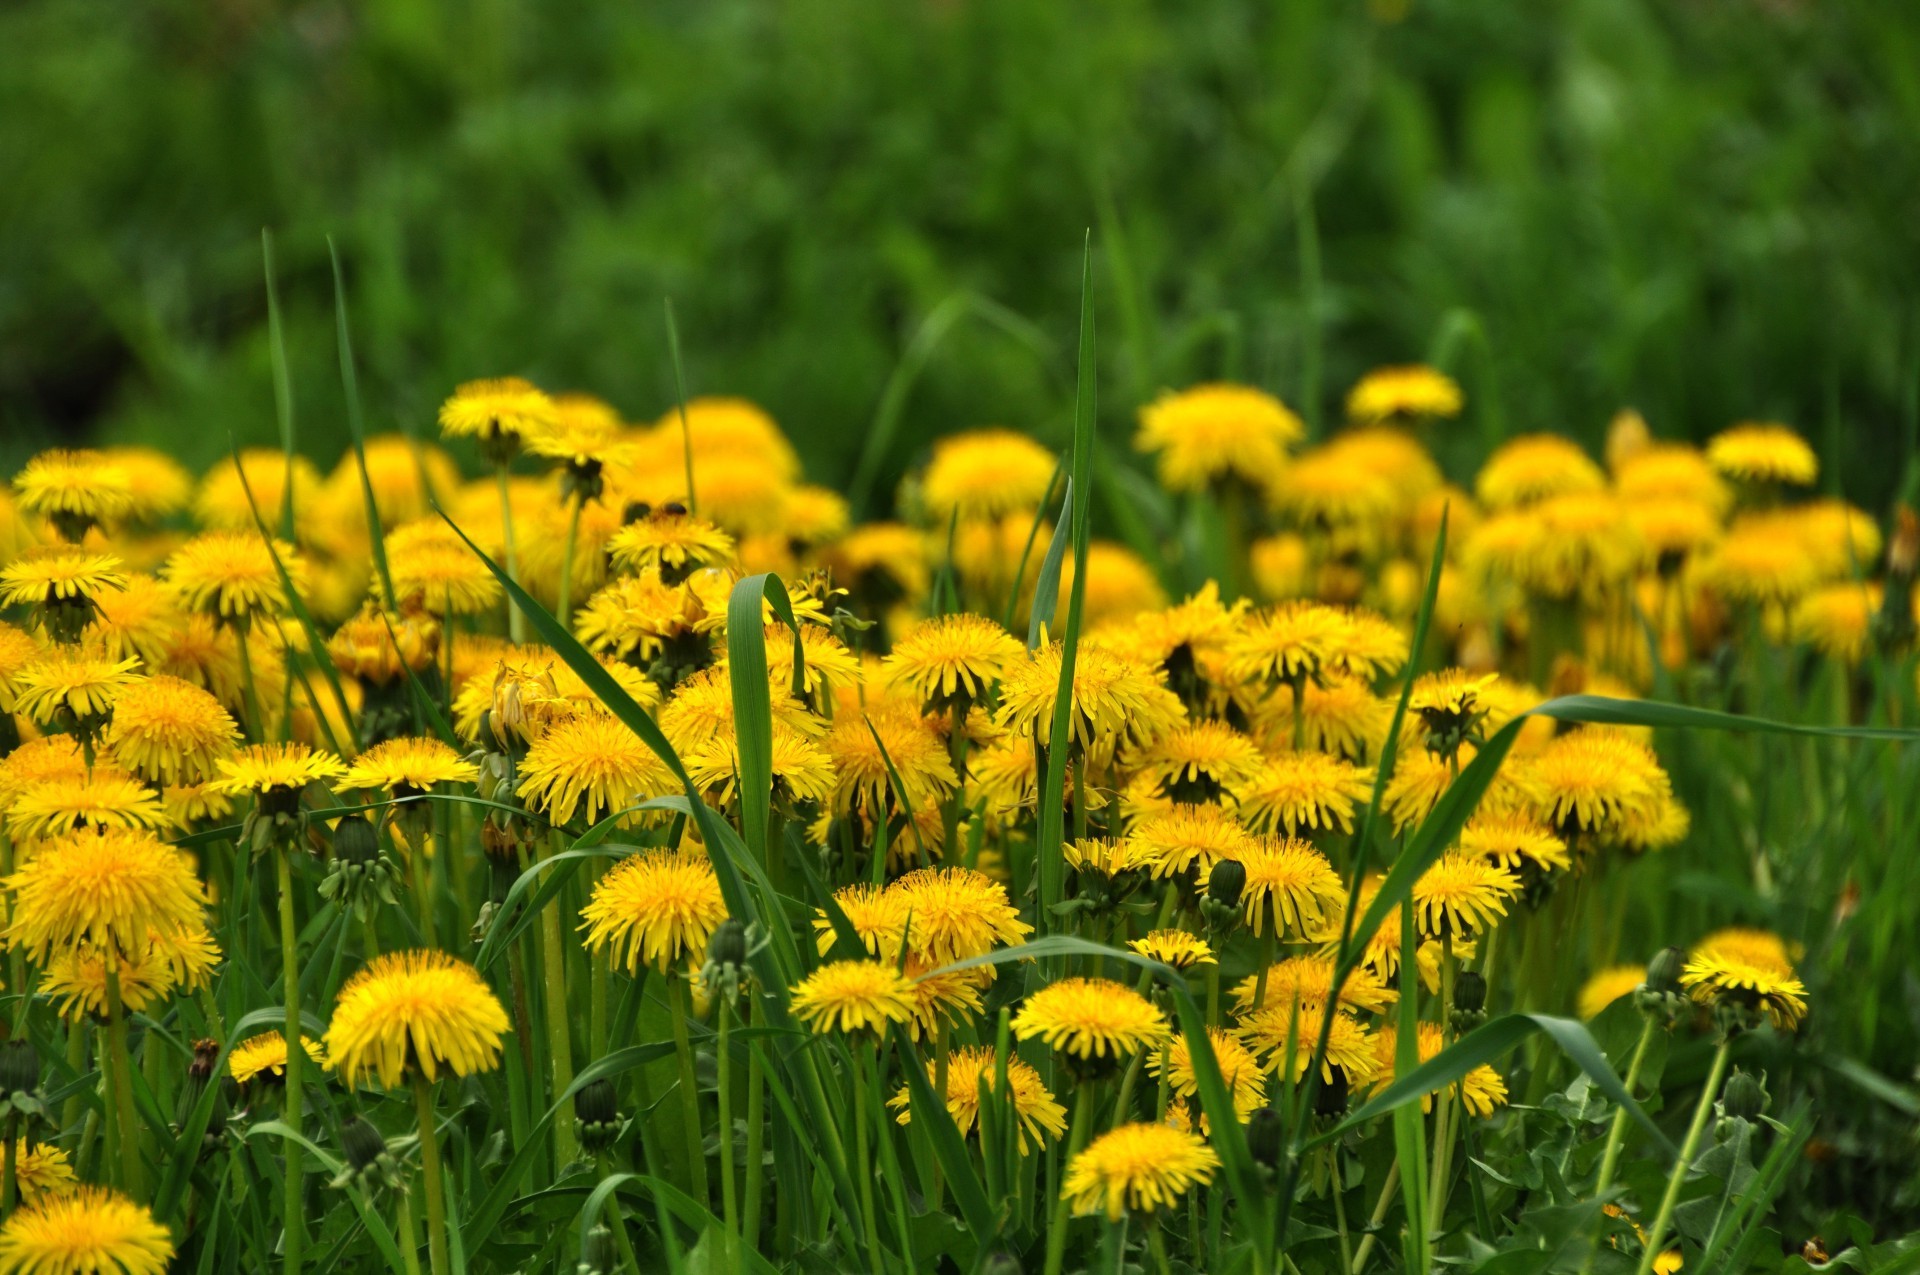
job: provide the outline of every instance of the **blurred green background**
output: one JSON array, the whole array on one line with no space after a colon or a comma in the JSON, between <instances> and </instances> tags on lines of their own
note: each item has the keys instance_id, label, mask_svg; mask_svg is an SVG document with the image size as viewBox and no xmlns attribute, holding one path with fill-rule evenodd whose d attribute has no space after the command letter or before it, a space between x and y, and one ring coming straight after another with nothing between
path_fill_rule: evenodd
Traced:
<instances>
[{"instance_id":1,"label":"blurred green background","mask_svg":"<svg viewBox=\"0 0 1920 1275\"><path fill-rule=\"evenodd\" d=\"M888 380L930 313L944 319L879 472L881 490L937 432L989 422L1064 434L1083 231L1096 233L1104 421L1119 440L1141 394L1201 377L1246 376L1321 419L1367 366L1439 356L1468 386L1461 457L1500 433L1551 427L1595 441L1616 407L1638 404L1661 434L1702 436L1742 416L1776 416L1808 430L1866 504L1891 495L1911 423L1920 329L1920 7L1863 0L1563 0L1519 4L926 0L917 3L340 0L14 0L0 19L0 451L9 468L50 439L146 440L204 467L236 440L275 442L259 231L276 233L303 448L329 464L345 444L325 236L343 252L370 425L431 430L434 405L462 378L513 372L602 394L635 418L654 418L673 397L661 299L678 307L691 390L753 396L794 434L815 480L845 484Z\"/></svg>"}]
</instances>

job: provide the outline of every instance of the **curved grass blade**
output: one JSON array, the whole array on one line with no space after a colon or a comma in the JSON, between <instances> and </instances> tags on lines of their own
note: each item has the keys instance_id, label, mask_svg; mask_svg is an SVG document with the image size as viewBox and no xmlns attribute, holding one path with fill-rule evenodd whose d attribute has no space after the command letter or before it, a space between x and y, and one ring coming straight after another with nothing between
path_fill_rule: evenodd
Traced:
<instances>
[{"instance_id":1,"label":"curved grass blade","mask_svg":"<svg viewBox=\"0 0 1920 1275\"><path fill-rule=\"evenodd\" d=\"M624 1184L631 1183L655 1195L678 1217L698 1232L710 1229L716 1233L724 1233L723 1223L706 1208L673 1184L645 1174L621 1173L604 1178L587 1197L578 1216L578 1223L583 1232L598 1219L608 1199ZM779 1275L779 1270L757 1251L737 1245L746 1267L770 1275Z\"/></svg>"},{"instance_id":2,"label":"curved grass blade","mask_svg":"<svg viewBox=\"0 0 1920 1275\"><path fill-rule=\"evenodd\" d=\"M343 271L337 245L329 235L327 240L334 282L336 333L347 419L354 447L375 567L383 590L385 607L392 610L397 604L381 522L368 471L365 452L365 427L352 348Z\"/></svg>"},{"instance_id":3,"label":"curved grass blade","mask_svg":"<svg viewBox=\"0 0 1920 1275\"><path fill-rule=\"evenodd\" d=\"M399 1275L406 1275L407 1268L393 1234L377 1211L369 1207L363 1193L356 1189L347 1192L367 1233L391 1269ZM262 1135L277 1136L297 1145L314 1158L328 1173L337 1176L341 1171L343 1162L279 1120L269 1120L244 1128L241 1137L247 1139Z\"/></svg>"},{"instance_id":4,"label":"curved grass blade","mask_svg":"<svg viewBox=\"0 0 1920 1275\"><path fill-rule=\"evenodd\" d=\"M1556 698L1530 710L1531 714L1572 722L1630 725L1660 728L1709 730L1733 733L1764 733L1838 739L1902 742L1920 741L1920 728L1814 726L1739 715L1685 705L1646 700L1629 700L1582 694Z\"/></svg>"},{"instance_id":5,"label":"curved grass blade","mask_svg":"<svg viewBox=\"0 0 1920 1275\"><path fill-rule=\"evenodd\" d=\"M769 604L792 631L795 693L804 692L804 653L800 631L789 597L778 574L764 573L739 580L728 599L728 666L736 731L738 782L743 837L749 852L762 864L768 861L767 833L770 821L771 773L771 695L766 658L763 604Z\"/></svg>"},{"instance_id":6,"label":"curved grass blade","mask_svg":"<svg viewBox=\"0 0 1920 1275\"><path fill-rule=\"evenodd\" d=\"M930 1129L933 1148L962 1215L979 1248L984 1251L999 1231L994 1214L964 1141L943 1099L935 1092L928 1078L928 1066L906 1033L896 1026L894 1030L895 1046L906 1059L906 1081L910 1096L910 1111Z\"/></svg>"},{"instance_id":7,"label":"curved grass blade","mask_svg":"<svg viewBox=\"0 0 1920 1275\"><path fill-rule=\"evenodd\" d=\"M1035 582L1026 641L1029 651L1039 647L1043 630L1051 626L1057 604L1064 557L1070 541L1075 501L1073 483L1070 477L1066 484L1060 519L1056 524ZM1040 518L1036 513L1034 532L1038 529Z\"/></svg>"},{"instance_id":8,"label":"curved grass blade","mask_svg":"<svg viewBox=\"0 0 1920 1275\"><path fill-rule=\"evenodd\" d=\"M690 512L697 515L698 507L694 475L694 465L687 408L687 397L681 346L674 307L670 297L663 297L664 315L671 359L673 364L685 471L686 503Z\"/></svg>"},{"instance_id":9,"label":"curved grass blade","mask_svg":"<svg viewBox=\"0 0 1920 1275\"><path fill-rule=\"evenodd\" d=\"M513 919L509 925L493 924L473 961L476 968L484 971L534 923L544 909L574 877L584 862L593 859L619 859L638 852L639 847L619 845L564 851L535 861L516 878L497 910L497 917ZM535 892L525 908L516 910L515 904L530 887Z\"/></svg>"},{"instance_id":10,"label":"curved grass blade","mask_svg":"<svg viewBox=\"0 0 1920 1275\"><path fill-rule=\"evenodd\" d=\"M1059 484L1066 468L1064 456L1056 465L1037 508L1017 564L1004 609L1002 627L1012 632L1021 587L1046 510L1052 502L1054 490ZM1029 649L1036 644L1030 639Z\"/></svg>"}]
</instances>

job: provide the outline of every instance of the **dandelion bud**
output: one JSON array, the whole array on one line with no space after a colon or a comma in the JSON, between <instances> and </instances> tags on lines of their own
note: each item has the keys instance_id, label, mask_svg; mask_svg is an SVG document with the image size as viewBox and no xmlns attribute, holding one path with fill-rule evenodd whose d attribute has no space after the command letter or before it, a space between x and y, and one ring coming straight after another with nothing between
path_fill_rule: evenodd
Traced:
<instances>
[{"instance_id":1,"label":"dandelion bud","mask_svg":"<svg viewBox=\"0 0 1920 1275\"><path fill-rule=\"evenodd\" d=\"M186 1072L186 1082L182 1087L177 1107L177 1119L184 1125L214 1076L220 1050L219 1042L212 1039L202 1039L194 1041L192 1057Z\"/></svg>"},{"instance_id":2,"label":"dandelion bud","mask_svg":"<svg viewBox=\"0 0 1920 1275\"><path fill-rule=\"evenodd\" d=\"M392 1187L399 1184L398 1165L390 1152L384 1135L368 1121L357 1115L348 1120L341 1128L340 1134L345 1160L341 1173L331 1183L337 1188L356 1183L370 1185L378 1183Z\"/></svg>"},{"instance_id":3,"label":"dandelion bud","mask_svg":"<svg viewBox=\"0 0 1920 1275\"><path fill-rule=\"evenodd\" d=\"M586 1234L582 1242L582 1257L576 1268L577 1275L609 1275L615 1268L615 1258L611 1232L605 1225L595 1225Z\"/></svg>"},{"instance_id":4,"label":"dandelion bud","mask_svg":"<svg viewBox=\"0 0 1920 1275\"><path fill-rule=\"evenodd\" d=\"M730 917L715 928L709 942L708 961L713 964L739 966L744 964L746 959L746 936L744 924Z\"/></svg>"},{"instance_id":5,"label":"dandelion bud","mask_svg":"<svg viewBox=\"0 0 1920 1275\"><path fill-rule=\"evenodd\" d=\"M1463 1033L1477 1026L1485 1020L1486 982L1481 975L1472 971L1464 971L1457 976L1449 1020L1456 1033Z\"/></svg>"},{"instance_id":6,"label":"dandelion bud","mask_svg":"<svg viewBox=\"0 0 1920 1275\"><path fill-rule=\"evenodd\" d=\"M982 1275L1023 1275L1023 1268L1017 1257L1007 1251L998 1251L986 1257L980 1267Z\"/></svg>"},{"instance_id":7,"label":"dandelion bud","mask_svg":"<svg viewBox=\"0 0 1920 1275\"><path fill-rule=\"evenodd\" d=\"M1256 1109L1249 1118L1246 1134L1248 1148L1255 1162L1273 1169L1279 1166L1285 1138L1284 1120L1274 1108L1268 1105Z\"/></svg>"},{"instance_id":8,"label":"dandelion bud","mask_svg":"<svg viewBox=\"0 0 1920 1275\"><path fill-rule=\"evenodd\" d=\"M1645 419L1639 411L1627 407L1616 413L1609 425L1605 442L1605 457L1609 468L1616 471L1627 461L1645 451L1651 444L1650 430Z\"/></svg>"},{"instance_id":9,"label":"dandelion bud","mask_svg":"<svg viewBox=\"0 0 1920 1275\"><path fill-rule=\"evenodd\" d=\"M610 1149L623 1127L619 1112L617 1094L610 1080L601 1077L584 1086L575 1097L576 1124L582 1146L590 1154L599 1155Z\"/></svg>"},{"instance_id":10,"label":"dandelion bud","mask_svg":"<svg viewBox=\"0 0 1920 1275\"><path fill-rule=\"evenodd\" d=\"M33 1118L45 1113L40 1091L40 1062L36 1049L29 1039L19 1038L7 1042L0 1050L0 1116Z\"/></svg>"},{"instance_id":11,"label":"dandelion bud","mask_svg":"<svg viewBox=\"0 0 1920 1275\"><path fill-rule=\"evenodd\" d=\"M1648 990L1664 994L1677 991L1679 987L1679 978L1685 963L1685 954L1682 949L1672 946L1663 949L1649 962L1645 986Z\"/></svg>"},{"instance_id":12,"label":"dandelion bud","mask_svg":"<svg viewBox=\"0 0 1920 1275\"><path fill-rule=\"evenodd\" d=\"M332 849L336 858L344 861L364 864L378 859L381 852L376 830L371 822L361 815L349 815L341 818L333 830Z\"/></svg>"},{"instance_id":13,"label":"dandelion bud","mask_svg":"<svg viewBox=\"0 0 1920 1275\"><path fill-rule=\"evenodd\" d=\"M1246 883L1246 868L1237 860L1223 859L1215 864L1208 878L1207 897L1214 902L1230 907L1237 908Z\"/></svg>"},{"instance_id":14,"label":"dandelion bud","mask_svg":"<svg viewBox=\"0 0 1920 1275\"><path fill-rule=\"evenodd\" d=\"M1735 1070L1726 1084L1721 1101L1723 1115L1748 1120L1757 1119L1767 1108L1768 1098L1763 1079L1745 1071Z\"/></svg>"}]
</instances>

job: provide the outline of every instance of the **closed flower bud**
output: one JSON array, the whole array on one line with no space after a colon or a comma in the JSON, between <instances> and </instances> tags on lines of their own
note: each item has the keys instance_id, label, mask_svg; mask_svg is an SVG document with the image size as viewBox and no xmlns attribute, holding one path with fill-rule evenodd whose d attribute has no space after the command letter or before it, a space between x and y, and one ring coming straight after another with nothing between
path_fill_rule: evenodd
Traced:
<instances>
[{"instance_id":1,"label":"closed flower bud","mask_svg":"<svg viewBox=\"0 0 1920 1275\"><path fill-rule=\"evenodd\" d=\"M1012 1254L1005 1251L999 1251L989 1255L981 1264L980 1269L982 1275L1023 1275L1023 1268L1018 1258Z\"/></svg>"},{"instance_id":2,"label":"closed flower bud","mask_svg":"<svg viewBox=\"0 0 1920 1275\"><path fill-rule=\"evenodd\" d=\"M1223 859L1215 864L1208 878L1207 895L1210 900L1229 907L1238 907L1246 882L1246 868L1237 860Z\"/></svg>"},{"instance_id":3,"label":"closed flower bud","mask_svg":"<svg viewBox=\"0 0 1920 1275\"><path fill-rule=\"evenodd\" d=\"M1486 997L1486 981L1480 974L1472 971L1460 973L1456 980L1452 1006L1455 1011L1472 1014L1478 1013L1484 1008Z\"/></svg>"},{"instance_id":4,"label":"closed flower bud","mask_svg":"<svg viewBox=\"0 0 1920 1275\"><path fill-rule=\"evenodd\" d=\"M384 1135L373 1125L362 1117L353 1116L341 1127L340 1136L345 1162L341 1172L333 1181L334 1187L344 1187L352 1184L397 1186L400 1181L397 1163L390 1152Z\"/></svg>"},{"instance_id":5,"label":"closed flower bud","mask_svg":"<svg viewBox=\"0 0 1920 1275\"><path fill-rule=\"evenodd\" d=\"M332 839L333 854L338 859L349 862L367 863L379 858L381 851L376 829L370 821L359 815L348 815L341 818L335 826Z\"/></svg>"},{"instance_id":6,"label":"closed flower bud","mask_svg":"<svg viewBox=\"0 0 1920 1275\"><path fill-rule=\"evenodd\" d=\"M576 1269L577 1275L607 1275L615 1269L614 1248L610 1229L603 1225L594 1225L583 1238L581 1260Z\"/></svg>"},{"instance_id":7,"label":"closed flower bud","mask_svg":"<svg viewBox=\"0 0 1920 1275\"><path fill-rule=\"evenodd\" d=\"M31 1092L40 1086L40 1063L36 1048L28 1038L17 1038L8 1042L0 1050L0 1092Z\"/></svg>"},{"instance_id":8,"label":"closed flower bud","mask_svg":"<svg viewBox=\"0 0 1920 1275\"><path fill-rule=\"evenodd\" d=\"M1757 1119L1767 1108L1768 1098L1762 1078L1744 1071L1735 1070L1727 1082L1722 1099L1722 1109L1726 1116L1750 1120Z\"/></svg>"},{"instance_id":9,"label":"closed flower bud","mask_svg":"<svg viewBox=\"0 0 1920 1275\"><path fill-rule=\"evenodd\" d=\"M1649 962L1645 986L1650 991L1663 994L1678 991L1680 975L1685 963L1685 953L1678 947L1668 947L1663 949Z\"/></svg>"},{"instance_id":10,"label":"closed flower bud","mask_svg":"<svg viewBox=\"0 0 1920 1275\"><path fill-rule=\"evenodd\" d=\"M1256 1162L1270 1168L1277 1168L1280 1162L1285 1136L1284 1120L1274 1108L1269 1105L1257 1108L1249 1119L1246 1133L1248 1149Z\"/></svg>"},{"instance_id":11,"label":"closed flower bud","mask_svg":"<svg viewBox=\"0 0 1920 1275\"><path fill-rule=\"evenodd\" d=\"M616 1090L610 1080L601 1077L585 1085L575 1097L577 1126L582 1146L591 1154L600 1154L609 1149L618 1137L622 1127Z\"/></svg>"}]
</instances>

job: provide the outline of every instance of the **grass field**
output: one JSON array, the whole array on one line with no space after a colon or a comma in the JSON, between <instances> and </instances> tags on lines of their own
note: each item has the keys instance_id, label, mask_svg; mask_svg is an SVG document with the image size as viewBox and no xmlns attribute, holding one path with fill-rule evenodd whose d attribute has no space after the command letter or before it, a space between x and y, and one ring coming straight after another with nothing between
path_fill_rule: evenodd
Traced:
<instances>
[{"instance_id":1,"label":"grass field","mask_svg":"<svg viewBox=\"0 0 1920 1275\"><path fill-rule=\"evenodd\" d=\"M789 1272L1708 1273L1920 1270L1919 699L1915 698L1920 296L1920 17L1892 5L923 5L881 15L846 4L222 6L36 0L0 12L0 266L0 979L0 1271Z\"/></svg>"}]
</instances>

